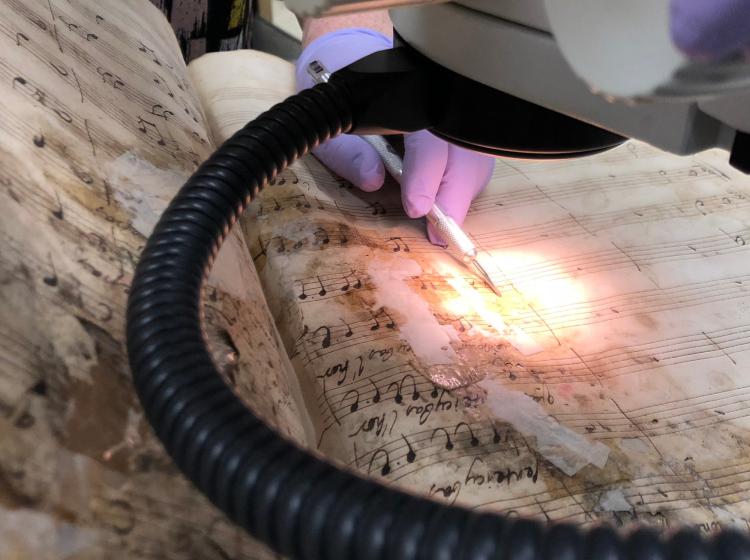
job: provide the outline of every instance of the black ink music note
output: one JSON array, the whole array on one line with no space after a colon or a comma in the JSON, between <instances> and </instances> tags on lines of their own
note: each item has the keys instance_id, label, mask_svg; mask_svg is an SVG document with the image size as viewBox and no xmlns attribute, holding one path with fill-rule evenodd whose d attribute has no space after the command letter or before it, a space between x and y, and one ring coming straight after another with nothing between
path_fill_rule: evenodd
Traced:
<instances>
[{"instance_id":1,"label":"black ink music note","mask_svg":"<svg viewBox=\"0 0 750 560\"><path fill-rule=\"evenodd\" d=\"M401 394L401 390L402 388L399 382L393 382L389 384L387 388L387 392L388 392L392 389L390 388L395 386L396 390L396 394L394 398L394 401L398 404L400 404L403 400L403 398Z\"/></svg>"},{"instance_id":2,"label":"black ink music note","mask_svg":"<svg viewBox=\"0 0 750 560\"><path fill-rule=\"evenodd\" d=\"M60 119L69 124L72 123L73 119L72 116L68 112L58 108L54 107L50 107L51 109Z\"/></svg>"},{"instance_id":3,"label":"black ink music note","mask_svg":"<svg viewBox=\"0 0 750 560\"><path fill-rule=\"evenodd\" d=\"M302 288L302 293L297 297L302 300L303 300L307 299L308 295L306 293L306 288L304 280L303 279L300 283Z\"/></svg>"},{"instance_id":4,"label":"black ink music note","mask_svg":"<svg viewBox=\"0 0 750 560\"><path fill-rule=\"evenodd\" d=\"M457 435L459 429L463 426L465 426L469 432L471 437L470 444L473 448L479 444L479 440L476 438L474 433L471 427L465 422L460 422L454 430L454 435Z\"/></svg>"},{"instance_id":5,"label":"black ink music note","mask_svg":"<svg viewBox=\"0 0 750 560\"><path fill-rule=\"evenodd\" d=\"M70 114L58 107L54 107L50 102L46 92L32 84L25 77L17 76L12 79L12 87L18 91L24 93L43 106L51 110L68 123L72 122L72 118Z\"/></svg>"},{"instance_id":6,"label":"black ink music note","mask_svg":"<svg viewBox=\"0 0 750 560\"><path fill-rule=\"evenodd\" d=\"M184 111L195 123L199 123L199 119L195 116L186 105L183 106ZM184 103L185 105L185 101L182 97L183 105Z\"/></svg>"},{"instance_id":7,"label":"black ink music note","mask_svg":"<svg viewBox=\"0 0 750 560\"><path fill-rule=\"evenodd\" d=\"M348 243L348 237L346 233L347 229L344 225L340 225L339 230L339 241L341 245L344 245Z\"/></svg>"},{"instance_id":8,"label":"black ink music note","mask_svg":"<svg viewBox=\"0 0 750 560\"><path fill-rule=\"evenodd\" d=\"M273 202L274 202L274 206L273 211L277 212L281 210L281 206L276 198L270 197ZM264 214L264 207L262 203L259 208L258 214L259 216Z\"/></svg>"},{"instance_id":9,"label":"black ink music note","mask_svg":"<svg viewBox=\"0 0 750 560\"><path fill-rule=\"evenodd\" d=\"M162 92L167 94L171 98L176 98L173 92L162 76L155 72L153 72L153 82Z\"/></svg>"},{"instance_id":10,"label":"black ink music note","mask_svg":"<svg viewBox=\"0 0 750 560\"><path fill-rule=\"evenodd\" d=\"M500 442L501 438L499 434L494 426L492 426L493 432L493 440L492 440L494 444L498 444Z\"/></svg>"},{"instance_id":11,"label":"black ink music note","mask_svg":"<svg viewBox=\"0 0 750 560\"><path fill-rule=\"evenodd\" d=\"M187 152L187 153L190 158L192 158L192 162L195 167L197 168L200 164L201 158L197 153L191 150Z\"/></svg>"},{"instance_id":12,"label":"black ink music note","mask_svg":"<svg viewBox=\"0 0 750 560\"><path fill-rule=\"evenodd\" d=\"M143 43L140 39L138 42L138 50L143 53L147 55L151 60L159 66L163 66L161 62L156 55L155 51L154 51Z\"/></svg>"},{"instance_id":13,"label":"black ink music note","mask_svg":"<svg viewBox=\"0 0 750 560\"><path fill-rule=\"evenodd\" d=\"M76 24L68 21L66 17L58 14L57 19L58 19L64 23L67 27L69 31L73 30L78 29L79 26Z\"/></svg>"},{"instance_id":14,"label":"black ink music note","mask_svg":"<svg viewBox=\"0 0 750 560\"><path fill-rule=\"evenodd\" d=\"M380 315L384 315L388 318L389 322L385 326L389 329L394 329L396 325L392 318L390 316L385 310L385 308L380 308L376 315L371 312L373 320L375 323L370 330L375 331L380 328L380 322L378 318Z\"/></svg>"},{"instance_id":15,"label":"black ink music note","mask_svg":"<svg viewBox=\"0 0 750 560\"><path fill-rule=\"evenodd\" d=\"M462 316L456 319L459 323L459 331L462 332L466 332L467 330L471 330L473 327L472 323L467 320ZM464 326L465 322L468 327Z\"/></svg>"},{"instance_id":16,"label":"black ink music note","mask_svg":"<svg viewBox=\"0 0 750 560\"><path fill-rule=\"evenodd\" d=\"M56 193L55 192L58 205L57 209L52 211L52 215L57 219L59 220L63 220L64 218L64 213L62 204L58 193Z\"/></svg>"},{"instance_id":17,"label":"black ink music note","mask_svg":"<svg viewBox=\"0 0 750 560\"><path fill-rule=\"evenodd\" d=\"M355 274L355 270L351 270L351 272L344 276L345 284L341 289L341 291L346 292L352 287L350 283L349 278ZM353 287L357 289L361 288L361 280L357 276L357 280Z\"/></svg>"},{"instance_id":18,"label":"black ink music note","mask_svg":"<svg viewBox=\"0 0 750 560\"><path fill-rule=\"evenodd\" d=\"M393 400L399 405L403 400L402 392L404 387L404 383L410 378L412 385L412 401L418 400L420 395L417 389L416 381L413 375L407 374L398 382L391 382L387 388L387 392L390 392L391 388L395 386L396 388L396 394Z\"/></svg>"},{"instance_id":19,"label":"black ink music note","mask_svg":"<svg viewBox=\"0 0 750 560\"><path fill-rule=\"evenodd\" d=\"M200 143L204 145L207 144L207 140L200 136L201 135L194 131L191 134L192 138Z\"/></svg>"},{"instance_id":20,"label":"black ink music note","mask_svg":"<svg viewBox=\"0 0 750 560\"><path fill-rule=\"evenodd\" d=\"M323 227L319 227L315 230L314 235L316 239L316 244L327 244L331 241L328 233Z\"/></svg>"},{"instance_id":21,"label":"black ink music note","mask_svg":"<svg viewBox=\"0 0 750 560\"><path fill-rule=\"evenodd\" d=\"M120 77L113 73L108 71L104 68L100 66L101 67L97 67L97 72L100 76L102 78L102 82L112 86L115 89L122 89L125 85L124 81Z\"/></svg>"},{"instance_id":22,"label":"black ink music note","mask_svg":"<svg viewBox=\"0 0 750 560\"><path fill-rule=\"evenodd\" d=\"M85 259L78 259L78 263L86 270L94 276L98 278L102 276L102 272L90 263Z\"/></svg>"},{"instance_id":23,"label":"black ink music note","mask_svg":"<svg viewBox=\"0 0 750 560\"><path fill-rule=\"evenodd\" d=\"M372 379L368 378L375 390L375 394L372 399L372 403L378 403L380 400L380 394L379 390L377 386L372 380Z\"/></svg>"},{"instance_id":24,"label":"black ink music note","mask_svg":"<svg viewBox=\"0 0 750 560\"><path fill-rule=\"evenodd\" d=\"M66 77L69 75L68 70L64 67L61 65L51 61L50 64L61 76Z\"/></svg>"},{"instance_id":25,"label":"black ink music note","mask_svg":"<svg viewBox=\"0 0 750 560\"><path fill-rule=\"evenodd\" d=\"M283 237L278 237L279 242L279 246L277 248L277 253L283 253L286 251L285 240Z\"/></svg>"},{"instance_id":26,"label":"black ink music note","mask_svg":"<svg viewBox=\"0 0 750 560\"><path fill-rule=\"evenodd\" d=\"M269 181L269 185L276 185L281 186L287 183L288 180L292 184L299 184L299 179L292 169L287 169L273 179ZM290 178L287 177L290 176Z\"/></svg>"},{"instance_id":27,"label":"black ink music note","mask_svg":"<svg viewBox=\"0 0 750 560\"><path fill-rule=\"evenodd\" d=\"M386 324L386 328L390 329L394 329L396 325L395 324L395 323L388 313L386 312L384 308L383 307L382 312L389 320L388 324L387 322Z\"/></svg>"},{"instance_id":28,"label":"black ink music note","mask_svg":"<svg viewBox=\"0 0 750 560\"><path fill-rule=\"evenodd\" d=\"M735 243L739 246L743 246L746 245L746 242L742 235L737 235L734 239Z\"/></svg>"},{"instance_id":29,"label":"black ink music note","mask_svg":"<svg viewBox=\"0 0 750 560\"><path fill-rule=\"evenodd\" d=\"M441 431L445 434L446 440L445 449L448 450L452 450L454 446L447 431L444 428L440 427L434 430L430 439L431 443L437 432Z\"/></svg>"},{"instance_id":30,"label":"black ink music note","mask_svg":"<svg viewBox=\"0 0 750 560\"><path fill-rule=\"evenodd\" d=\"M695 206L699 213L700 213L706 217L707 213L704 208L705 208L705 204L702 200L698 199L695 202Z\"/></svg>"},{"instance_id":31,"label":"black ink music note","mask_svg":"<svg viewBox=\"0 0 750 560\"><path fill-rule=\"evenodd\" d=\"M45 138L43 134L38 134L40 135L35 135L33 138L33 142L36 147L43 148L45 145Z\"/></svg>"},{"instance_id":32,"label":"black ink music note","mask_svg":"<svg viewBox=\"0 0 750 560\"><path fill-rule=\"evenodd\" d=\"M408 463L413 463L416 458L416 454L413 449L405 435L402 432L401 436L407 445L408 447L408 451L406 457Z\"/></svg>"},{"instance_id":33,"label":"black ink music note","mask_svg":"<svg viewBox=\"0 0 750 560\"><path fill-rule=\"evenodd\" d=\"M344 335L346 337L351 337L353 334L353 330L352 332L351 326L342 319L339 320L346 325L347 331Z\"/></svg>"},{"instance_id":34,"label":"black ink music note","mask_svg":"<svg viewBox=\"0 0 750 560\"><path fill-rule=\"evenodd\" d=\"M317 295L324 296L328 293L327 292L320 278L320 276L316 276L316 277L321 289L320 290Z\"/></svg>"},{"instance_id":35,"label":"black ink music note","mask_svg":"<svg viewBox=\"0 0 750 560\"><path fill-rule=\"evenodd\" d=\"M385 463L381 469L381 475L384 476L388 475L391 471L389 455L387 451L381 448L373 452L368 467L368 474L370 474L373 468L373 464L377 457L381 454L385 455Z\"/></svg>"},{"instance_id":36,"label":"black ink music note","mask_svg":"<svg viewBox=\"0 0 750 560\"><path fill-rule=\"evenodd\" d=\"M69 31L74 33L85 39L86 41L97 40L98 36L94 33L89 32L88 30L81 26L75 23L67 21L65 17L61 15L58 15L57 18L64 23L67 27Z\"/></svg>"},{"instance_id":37,"label":"black ink music note","mask_svg":"<svg viewBox=\"0 0 750 560\"><path fill-rule=\"evenodd\" d=\"M400 237L392 237L388 239L388 241L394 243L393 252L399 252L403 250L405 252L410 252L410 249L407 243Z\"/></svg>"},{"instance_id":38,"label":"black ink music note","mask_svg":"<svg viewBox=\"0 0 750 560\"><path fill-rule=\"evenodd\" d=\"M164 108L161 104L154 104L148 112L153 115L162 118L166 121L170 117L175 116L173 112Z\"/></svg>"},{"instance_id":39,"label":"black ink music note","mask_svg":"<svg viewBox=\"0 0 750 560\"><path fill-rule=\"evenodd\" d=\"M420 289L425 290L427 289L427 286L425 282L421 276L419 278L418 276L420 283ZM429 282L433 290L436 290L437 288L433 281L429 279Z\"/></svg>"},{"instance_id":40,"label":"black ink music note","mask_svg":"<svg viewBox=\"0 0 750 560\"><path fill-rule=\"evenodd\" d=\"M43 281L47 286L54 287L58 285L58 278L55 267L54 262L50 253L48 256L52 270L52 274L48 276L43 276Z\"/></svg>"},{"instance_id":41,"label":"black ink music note","mask_svg":"<svg viewBox=\"0 0 750 560\"><path fill-rule=\"evenodd\" d=\"M331 341L331 332L329 326L321 326L316 329L313 333L311 339L315 337L322 329L325 334L322 340L321 345L322 348L329 348Z\"/></svg>"},{"instance_id":42,"label":"black ink music note","mask_svg":"<svg viewBox=\"0 0 750 560\"><path fill-rule=\"evenodd\" d=\"M343 292L347 292L350 288L351 286L348 278L349 278L350 275L345 275L344 278L345 283L344 286L342 286L340 290Z\"/></svg>"},{"instance_id":43,"label":"black ink music note","mask_svg":"<svg viewBox=\"0 0 750 560\"><path fill-rule=\"evenodd\" d=\"M375 216L376 215L384 215L386 214L386 210L382 205L380 202L374 201L375 202L368 203L368 206L372 208L372 210L371 214Z\"/></svg>"},{"instance_id":44,"label":"black ink music note","mask_svg":"<svg viewBox=\"0 0 750 560\"><path fill-rule=\"evenodd\" d=\"M106 20L102 17L103 16L97 15L95 16L95 20L97 24L101 24L101 23Z\"/></svg>"},{"instance_id":45,"label":"black ink music note","mask_svg":"<svg viewBox=\"0 0 750 560\"><path fill-rule=\"evenodd\" d=\"M94 183L93 177L86 171L80 168L75 165L71 164L71 169L76 176L86 185L90 185Z\"/></svg>"},{"instance_id":46,"label":"black ink music note","mask_svg":"<svg viewBox=\"0 0 750 560\"><path fill-rule=\"evenodd\" d=\"M163 136L156 125L156 124L146 120L141 117L138 117L138 129L140 132L153 139L156 140L157 144L165 147L166 143Z\"/></svg>"},{"instance_id":47,"label":"black ink music note","mask_svg":"<svg viewBox=\"0 0 750 560\"><path fill-rule=\"evenodd\" d=\"M416 380L414 376L410 374L406 374L402 379L400 383L400 388L403 389L404 382L410 379L412 384L412 401L418 400L420 395L417 388Z\"/></svg>"},{"instance_id":48,"label":"black ink music note","mask_svg":"<svg viewBox=\"0 0 750 560\"><path fill-rule=\"evenodd\" d=\"M256 255L252 255L253 261L257 261L261 256L267 256L267 250L269 243L270 245L270 240L264 243L260 236L258 236L258 244L260 249Z\"/></svg>"},{"instance_id":49,"label":"black ink music note","mask_svg":"<svg viewBox=\"0 0 750 560\"><path fill-rule=\"evenodd\" d=\"M435 385L433 385L433 388L430 394L431 397L433 398L437 398L439 394L438 389L439 388Z\"/></svg>"},{"instance_id":50,"label":"black ink music note","mask_svg":"<svg viewBox=\"0 0 750 560\"><path fill-rule=\"evenodd\" d=\"M287 200L291 201L295 201L294 206L297 209L303 208L303 207L307 209L311 208L311 204L309 202L305 194L300 194L291 197Z\"/></svg>"},{"instance_id":51,"label":"black ink music note","mask_svg":"<svg viewBox=\"0 0 750 560\"><path fill-rule=\"evenodd\" d=\"M339 404L343 405L347 398L351 395L355 395L356 399L349 407L350 412L353 413L357 411L359 406L359 401L360 397L359 393L356 389L352 389L347 392L342 398Z\"/></svg>"},{"instance_id":52,"label":"black ink music note","mask_svg":"<svg viewBox=\"0 0 750 560\"><path fill-rule=\"evenodd\" d=\"M21 41L19 40L23 39L26 42L30 41L29 40L28 36L23 33L17 31L16 36L16 42L17 46L21 46Z\"/></svg>"}]
</instances>

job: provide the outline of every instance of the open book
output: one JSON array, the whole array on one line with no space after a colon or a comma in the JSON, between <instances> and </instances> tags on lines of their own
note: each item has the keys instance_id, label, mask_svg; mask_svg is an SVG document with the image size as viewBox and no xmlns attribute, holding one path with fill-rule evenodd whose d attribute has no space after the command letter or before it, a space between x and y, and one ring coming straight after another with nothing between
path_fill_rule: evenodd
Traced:
<instances>
[{"instance_id":1,"label":"open book","mask_svg":"<svg viewBox=\"0 0 750 560\"><path fill-rule=\"evenodd\" d=\"M503 295L501 299L424 237L424 223L405 218L395 184L371 194L358 192L308 155L274 180L226 242L212 273L205 296L208 331L220 370L239 395L282 434L346 467L410 491L469 507L581 524L642 522L664 526L696 525L707 531L726 525L747 526L750 435L747 416L750 304L749 226L750 180L727 167L725 154L709 152L688 158L672 157L635 141L592 158L553 162L498 161L490 186L473 204L466 225ZM0 199L0 331L0 552L118 553L146 558L178 557L189 551L204 557L257 558L270 555L232 526L180 477L145 424L131 388L124 347L124 307L137 256L165 204L202 160L238 127L293 92L293 68L287 62L256 52L211 54L185 68L169 25L146 0L95 2L91 0L0 1Z\"/></svg>"}]
</instances>

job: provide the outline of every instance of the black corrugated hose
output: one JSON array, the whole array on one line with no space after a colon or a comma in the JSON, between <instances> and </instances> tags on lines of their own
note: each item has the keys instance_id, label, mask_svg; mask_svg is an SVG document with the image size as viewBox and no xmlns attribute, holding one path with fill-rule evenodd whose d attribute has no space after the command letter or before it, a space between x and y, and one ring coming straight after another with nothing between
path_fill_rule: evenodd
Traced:
<instances>
[{"instance_id":1,"label":"black corrugated hose","mask_svg":"<svg viewBox=\"0 0 750 560\"><path fill-rule=\"evenodd\" d=\"M750 546L745 535L727 530L707 540L687 528L668 537L642 528L624 536L605 526L584 531L569 525L545 525L535 521L469 511L407 494L341 469L310 454L280 436L246 408L219 375L208 350L202 324L201 289L223 240L246 206L268 181L319 143L352 129L357 104L349 100L351 89L331 82L291 97L254 120L225 142L192 176L161 217L142 254L130 292L127 316L127 345L135 386L150 424L181 471L230 518L283 556L306 559L411 560L654 559L750 559Z\"/></svg>"}]
</instances>

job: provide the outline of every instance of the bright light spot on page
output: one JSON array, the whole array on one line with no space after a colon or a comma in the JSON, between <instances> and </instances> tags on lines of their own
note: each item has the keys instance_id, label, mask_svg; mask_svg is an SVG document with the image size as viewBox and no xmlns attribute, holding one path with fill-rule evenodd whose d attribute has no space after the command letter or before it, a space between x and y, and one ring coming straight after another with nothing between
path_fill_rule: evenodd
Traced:
<instances>
[{"instance_id":1,"label":"bright light spot on page","mask_svg":"<svg viewBox=\"0 0 750 560\"><path fill-rule=\"evenodd\" d=\"M440 272L453 290L446 295L442 302L444 309L467 325L470 333L503 340L509 343L526 356L558 344L557 338L551 331L553 323L556 327L565 327L566 310L572 311L570 318L589 311L585 303L585 292L580 282L570 277L567 273L538 254L519 252L499 252L481 257L481 263L488 271L502 292L502 297L497 296L478 278L474 278L465 270L456 265L443 265ZM545 313L555 317L545 318Z\"/></svg>"},{"instance_id":2,"label":"bright light spot on page","mask_svg":"<svg viewBox=\"0 0 750 560\"><path fill-rule=\"evenodd\" d=\"M495 252L483 260L493 277L497 272L503 295L512 290L509 283L507 286L497 271L501 270L514 287L523 294L525 300L538 310L545 309L553 309L565 306L580 304L585 301L585 293L580 282L574 279L566 272L546 259L541 255L528 252Z\"/></svg>"},{"instance_id":3,"label":"bright light spot on page","mask_svg":"<svg viewBox=\"0 0 750 560\"><path fill-rule=\"evenodd\" d=\"M486 300L487 296L482 294L469 284L463 277L447 277L447 281L460 296L461 300L478 316L497 333L508 340L515 347L525 355L533 354L543 349L534 339L518 328L507 324L499 313L491 309ZM498 297L492 291L489 297Z\"/></svg>"}]
</instances>

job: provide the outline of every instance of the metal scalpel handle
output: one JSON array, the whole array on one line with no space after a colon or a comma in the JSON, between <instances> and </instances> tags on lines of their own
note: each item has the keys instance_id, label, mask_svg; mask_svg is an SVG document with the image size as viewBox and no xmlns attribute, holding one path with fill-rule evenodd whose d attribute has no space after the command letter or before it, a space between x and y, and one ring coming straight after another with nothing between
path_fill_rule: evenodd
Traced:
<instances>
[{"instance_id":1,"label":"metal scalpel handle","mask_svg":"<svg viewBox=\"0 0 750 560\"><path fill-rule=\"evenodd\" d=\"M477 251L472 241L459 225L449 216L444 213L437 205L433 205L426 217L448 246L448 250L457 258L467 265L477 257Z\"/></svg>"},{"instance_id":2,"label":"metal scalpel handle","mask_svg":"<svg viewBox=\"0 0 750 560\"><path fill-rule=\"evenodd\" d=\"M400 184L402 179L403 171L403 161L393 147L384 137L375 135L363 135L362 138L373 147L380 157L388 173Z\"/></svg>"}]
</instances>

